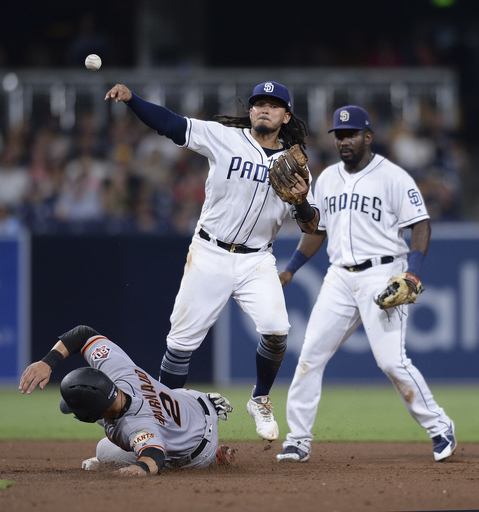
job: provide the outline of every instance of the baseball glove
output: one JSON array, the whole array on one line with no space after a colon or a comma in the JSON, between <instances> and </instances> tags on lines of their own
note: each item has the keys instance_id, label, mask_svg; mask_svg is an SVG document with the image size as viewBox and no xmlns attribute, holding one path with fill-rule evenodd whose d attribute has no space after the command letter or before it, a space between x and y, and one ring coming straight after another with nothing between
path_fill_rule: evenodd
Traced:
<instances>
[{"instance_id":1,"label":"baseball glove","mask_svg":"<svg viewBox=\"0 0 479 512\"><path fill-rule=\"evenodd\" d=\"M299 204L305 200L306 194L293 193L291 190L299 181L294 174L299 174L309 187L309 169L307 165L308 159L298 144L297 144L286 150L274 163L273 167L269 169L269 176L271 185L279 197L285 202L293 204Z\"/></svg>"},{"instance_id":2,"label":"baseball glove","mask_svg":"<svg viewBox=\"0 0 479 512\"><path fill-rule=\"evenodd\" d=\"M217 413L219 418L225 421L227 420L227 413L233 412L233 408L230 403L226 398L222 396L218 393L206 393L206 395L213 405Z\"/></svg>"},{"instance_id":3,"label":"baseball glove","mask_svg":"<svg viewBox=\"0 0 479 512\"><path fill-rule=\"evenodd\" d=\"M386 309L409 303L415 303L418 296L424 291L424 287L418 277L412 273L404 272L390 279L386 289L373 300L378 305L380 309ZM408 284L412 285L413 289L411 293Z\"/></svg>"}]
</instances>

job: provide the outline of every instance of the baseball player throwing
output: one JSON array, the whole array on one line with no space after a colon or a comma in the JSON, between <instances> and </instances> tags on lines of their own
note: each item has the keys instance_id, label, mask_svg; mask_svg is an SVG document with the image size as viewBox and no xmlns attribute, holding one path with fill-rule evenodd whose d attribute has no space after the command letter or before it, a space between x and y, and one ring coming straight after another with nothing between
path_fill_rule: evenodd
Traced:
<instances>
[{"instance_id":1,"label":"baseball player throwing","mask_svg":"<svg viewBox=\"0 0 479 512\"><path fill-rule=\"evenodd\" d=\"M422 375L407 357L405 347L408 302L412 301L422 290L418 276L429 245L430 235L429 217L420 192L412 178L402 169L385 158L371 152L372 132L368 113L358 106L345 106L335 111L333 128L336 146L341 162L327 167L320 175L315 185L315 198L320 209L319 231L314 235L304 234L286 269L279 275L284 286L291 280L295 271L319 250L327 234L329 238L327 249L330 265L308 323L304 342L287 399L287 419L290 430L283 445L283 450L276 456L278 461L306 462L310 457L312 430L321 394L323 372L329 360L362 322L377 364L392 382L412 417L427 431L433 442L433 453L436 461L445 460L453 454L456 447L453 422L435 401ZM402 299L393 304L388 303L402 285L407 289ZM405 228L411 228L411 253L404 239Z\"/></svg>"},{"instance_id":2,"label":"baseball player throwing","mask_svg":"<svg viewBox=\"0 0 479 512\"><path fill-rule=\"evenodd\" d=\"M247 410L255 419L257 433L266 440L278 439L278 427L273 415L269 394L285 354L289 324L283 293L272 251L272 244L287 215L292 215L304 232L314 233L317 227L318 215L308 183L299 176L293 191L304 199L296 205L285 202L270 187L268 171L285 151L297 144L303 148L307 132L304 123L292 113L290 96L286 87L273 81L256 85L249 101L251 108L244 117L217 116L217 122L185 118L163 107L146 102L123 85L115 85L106 95L105 100L123 101L146 124L179 145L190 149L208 158L210 168L206 184L206 197L189 251L184 274L171 317L171 329L167 337L167 349L161 364L160 381L171 388L183 387L187 378L191 354L199 347L231 296L255 323L259 336L256 358L257 379Z\"/></svg>"},{"instance_id":3,"label":"baseball player throwing","mask_svg":"<svg viewBox=\"0 0 479 512\"><path fill-rule=\"evenodd\" d=\"M52 371L65 357L80 352L90 366L76 369L65 376L60 385L62 397L60 408L64 414L72 413L81 421L92 423L97 421L104 427L107 438L102 439L97 446L97 463L115 463L124 467L119 470L122 475L140 476L158 474L163 467L206 467L216 462L221 464L234 462L234 451L223 445L218 448L218 419L227 420L227 413L233 410L228 401L217 393L204 394L198 391L182 389L171 390L137 366L120 347L88 326L80 325L62 335L52 349L43 359L28 366L21 376L19 388L23 393L31 393L38 385L42 390L49 381ZM86 462L91 465L93 458Z\"/></svg>"}]
</instances>

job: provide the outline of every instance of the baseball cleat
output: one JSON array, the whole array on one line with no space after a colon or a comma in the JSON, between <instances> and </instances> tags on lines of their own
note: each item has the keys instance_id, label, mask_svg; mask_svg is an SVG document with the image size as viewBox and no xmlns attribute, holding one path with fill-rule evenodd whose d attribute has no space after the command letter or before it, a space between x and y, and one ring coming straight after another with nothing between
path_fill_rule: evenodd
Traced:
<instances>
[{"instance_id":1,"label":"baseball cleat","mask_svg":"<svg viewBox=\"0 0 479 512\"><path fill-rule=\"evenodd\" d=\"M288 446L283 449L280 453L276 455L277 462L307 462L310 458L310 454L294 446Z\"/></svg>"},{"instance_id":2,"label":"baseball cleat","mask_svg":"<svg viewBox=\"0 0 479 512\"><path fill-rule=\"evenodd\" d=\"M434 457L436 461L443 461L447 459L454 454L457 444L454 433L455 431L454 423L452 423L449 429L444 433L436 436L432 438L433 444L433 451Z\"/></svg>"},{"instance_id":3,"label":"baseball cleat","mask_svg":"<svg viewBox=\"0 0 479 512\"><path fill-rule=\"evenodd\" d=\"M233 465L236 463L235 458L235 450L228 447L229 446L221 445L218 448L216 455L216 459L217 465Z\"/></svg>"},{"instance_id":4,"label":"baseball cleat","mask_svg":"<svg viewBox=\"0 0 479 512\"><path fill-rule=\"evenodd\" d=\"M277 439L279 435L279 429L277 423L274 418L272 410L273 408L269 396L259 396L257 397L251 397L247 404L247 412L255 419L256 425L256 431L259 436L265 440L269 441L273 441Z\"/></svg>"},{"instance_id":5,"label":"baseball cleat","mask_svg":"<svg viewBox=\"0 0 479 512\"><path fill-rule=\"evenodd\" d=\"M93 457L88 459L87 459L82 462L82 469L89 471L94 471L98 470L101 464L97 457Z\"/></svg>"}]
</instances>

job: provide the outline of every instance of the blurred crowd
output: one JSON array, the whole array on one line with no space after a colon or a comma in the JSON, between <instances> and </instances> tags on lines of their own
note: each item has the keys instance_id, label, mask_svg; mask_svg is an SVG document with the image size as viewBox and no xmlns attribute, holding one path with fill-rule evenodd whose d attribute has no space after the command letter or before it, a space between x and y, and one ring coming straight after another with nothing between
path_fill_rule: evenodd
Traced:
<instances>
[{"instance_id":1,"label":"blurred crowd","mask_svg":"<svg viewBox=\"0 0 479 512\"><path fill-rule=\"evenodd\" d=\"M57 119L51 118L37 125L29 124L0 133L0 233L16 232L22 225L35 233L87 232L110 233L193 233L204 198L204 185L208 172L207 161L193 152L177 146L143 126L130 112L100 127L93 112L83 112L71 131L62 130ZM332 37L328 30L315 31L317 20L313 15L309 21L315 29L303 30L309 51L300 51L292 44L286 45L274 59L284 58L283 66L328 67L417 68L447 67L457 72L460 84L462 134L450 132L434 110L424 111L419 128L365 106L370 112L375 133L373 151L382 154L403 167L415 178L424 196L433 221L479 220L479 210L476 197L479 188L479 174L472 169L470 154L475 144L473 123L479 113L479 103L475 89L479 74L479 35L477 17L470 16L467 5L441 9L426 3L420 5L405 3L402 22L399 12L371 9L367 16L374 31L357 22L357 15L364 7L353 3L337 16L334 10L325 8L322 17L324 27L342 27L342 38ZM214 29L203 32L204 24L198 21L203 11L197 2L188 0L186 11L196 13L187 25L190 38L174 37L185 30L184 4L148 1L138 4L128 1L129 9L113 11L90 1L79 7L62 5L61 17L53 16L44 6L29 1L32 14L27 21L21 9L17 15L22 23L13 23L26 33L6 31L10 37L0 43L0 64L2 68L25 67L29 68L82 67L87 53L99 53L109 66L176 66L179 70L189 66L264 66L264 52L247 51L248 39L256 46L255 37L232 38L225 43L230 24L220 30L216 15L208 21ZM337 158L331 136L325 132L310 137L307 146L310 168L314 177ZM228 8L235 12L238 6L222 3L220 14L230 19ZM280 18L274 22L290 25L293 18ZM219 38L218 44L206 42L206 36ZM242 29L257 30L253 20ZM241 46L241 52L232 49L233 41ZM133 27L136 22L143 27L137 34ZM420 8L423 16L411 16ZM383 20L398 20L395 25Z\"/></svg>"},{"instance_id":2,"label":"blurred crowd","mask_svg":"<svg viewBox=\"0 0 479 512\"><path fill-rule=\"evenodd\" d=\"M178 147L171 141L144 126L127 110L125 115L112 120L106 129L98 126L92 112L84 112L71 132L61 130L56 119L52 118L37 127L27 124L3 134L0 139L0 233L11 233L23 226L35 234L82 233L116 234L121 233L175 234L189 235L193 232L205 197L204 188L209 166L206 159L187 149ZM409 171L416 180L423 193L433 222L463 220L468 216L462 200L470 160L460 138L444 129L439 119L432 112L419 131L398 122L385 122L371 110L372 121L375 132L373 150L389 158ZM307 148L310 168L315 178L328 165L338 160L331 133L309 137Z\"/></svg>"},{"instance_id":3,"label":"blurred crowd","mask_svg":"<svg viewBox=\"0 0 479 512\"><path fill-rule=\"evenodd\" d=\"M93 114L85 112L71 133L60 130L55 118L34 131L27 126L8 132L4 138L0 155L0 232L10 232L22 224L35 233L167 233L191 233L203 203L207 166L206 161L194 153L180 148L145 127L130 114L113 121L106 132L99 129Z\"/></svg>"}]
</instances>

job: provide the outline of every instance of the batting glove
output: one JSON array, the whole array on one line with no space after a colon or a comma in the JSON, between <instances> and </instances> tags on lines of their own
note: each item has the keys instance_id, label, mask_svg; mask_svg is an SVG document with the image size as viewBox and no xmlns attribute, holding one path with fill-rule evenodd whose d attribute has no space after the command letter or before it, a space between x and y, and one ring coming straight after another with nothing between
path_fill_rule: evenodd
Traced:
<instances>
[{"instance_id":1,"label":"batting glove","mask_svg":"<svg viewBox=\"0 0 479 512\"><path fill-rule=\"evenodd\" d=\"M216 411L219 418L225 421L227 420L227 413L233 412L233 408L230 403L226 398L222 396L218 393L206 393L206 395L213 405Z\"/></svg>"}]
</instances>

